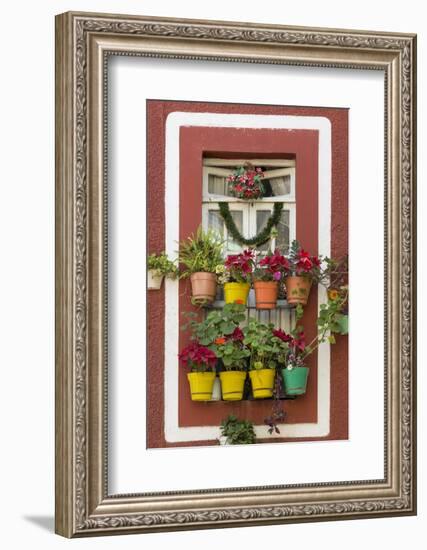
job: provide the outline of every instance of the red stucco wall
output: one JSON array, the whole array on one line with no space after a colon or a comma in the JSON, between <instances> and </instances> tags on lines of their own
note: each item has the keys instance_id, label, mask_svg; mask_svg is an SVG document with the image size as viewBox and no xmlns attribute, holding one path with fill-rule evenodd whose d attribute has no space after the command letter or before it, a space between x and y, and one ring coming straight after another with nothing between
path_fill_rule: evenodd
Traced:
<instances>
[{"instance_id":1,"label":"red stucco wall","mask_svg":"<svg viewBox=\"0 0 427 550\"><path fill-rule=\"evenodd\" d=\"M314 254L318 254L318 131L308 130L246 129L195 127L182 127L180 136L180 239L185 239L198 228L202 220L202 165L203 155L214 151L222 157L224 153L233 154L240 158L252 154L263 157L266 153L281 157L287 154L293 156L296 161L296 169L297 239ZM264 419L271 414L272 401L251 401L204 403L193 402L189 397L188 386L185 369L179 368L179 426L219 425L228 414L248 419L257 424L263 424ZM309 359L310 375L306 394L293 401L287 401L285 407L288 423L317 422L317 357L314 353ZM303 324L306 330L307 341L311 341L316 335L317 295L314 288L304 314ZM191 304L189 282L180 281L180 312L196 310ZM180 349L188 343L190 335L180 332Z\"/></svg>"},{"instance_id":2,"label":"red stucco wall","mask_svg":"<svg viewBox=\"0 0 427 550\"><path fill-rule=\"evenodd\" d=\"M271 154L279 156L296 155L297 169L297 237L311 252L317 252L317 131L258 130L227 129L190 127L181 129L180 141L181 195L185 192L185 204L180 205L180 238L185 237L197 227L201 220L201 156L205 153L227 156L240 152L263 157L269 148ZM343 109L309 108L158 101L150 99L147 103L147 187L148 251L160 251L164 249L164 185L165 123L168 114L174 111L300 115L327 117L332 123L332 214L331 247L333 256L340 256L348 251L348 111ZM147 447L159 447L183 444L167 444L164 439L164 404L163 381L164 347L164 291L147 293L147 312L148 316L147 345ZM232 411L261 423L272 404L261 402L196 404L190 401L184 373L180 368L179 425L219 424L221 419ZM348 337L339 337L336 345L331 347L331 432L325 439L345 439L348 435ZM292 402L284 402L289 422L315 422L317 415L317 370L313 356L307 394ZM315 299L311 299L306 315L314 318L317 305ZM190 308L188 294L180 298L180 309ZM208 443L204 441L191 443L195 445ZM308 318L304 324L308 329ZM316 330L311 322L311 330Z\"/></svg>"}]
</instances>

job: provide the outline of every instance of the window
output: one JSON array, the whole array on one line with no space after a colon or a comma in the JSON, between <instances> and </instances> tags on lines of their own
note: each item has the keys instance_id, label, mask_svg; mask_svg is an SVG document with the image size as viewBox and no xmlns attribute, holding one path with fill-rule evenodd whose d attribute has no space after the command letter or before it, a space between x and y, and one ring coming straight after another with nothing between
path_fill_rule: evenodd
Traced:
<instances>
[{"instance_id":1,"label":"window","mask_svg":"<svg viewBox=\"0 0 427 550\"><path fill-rule=\"evenodd\" d=\"M290 244L295 237L295 161L284 159L250 159L253 165L262 167L264 171L264 184L267 192L263 198L253 202L241 200L231 196L226 181L227 176L231 174L233 170L247 162L246 160L215 159L204 159L203 174L203 225L205 229L211 228L219 232L226 242L225 254L238 253L243 247L229 236L219 210L218 202L228 202L231 214L238 229L247 239L262 231L272 213L275 202L283 202L283 208L280 222L277 227L278 235L271 244L273 249L277 247L283 252L287 252ZM269 242L259 247L260 252L266 253L269 247Z\"/></svg>"},{"instance_id":2,"label":"window","mask_svg":"<svg viewBox=\"0 0 427 550\"><path fill-rule=\"evenodd\" d=\"M237 167L245 164L248 160L220 159L205 158L203 165L203 202L202 221L204 229L214 229L221 235L225 242L225 255L241 252L244 247L239 243L234 241L228 232L219 210L219 202L228 202L231 214L237 227L244 237L249 238L260 232L265 226L273 210L274 202L283 202L280 222L277 227L278 233L277 238L271 243L272 249L278 248L285 254L288 250L290 245L296 234L295 173L295 161L287 159L250 159L252 165L263 167L266 192L264 197L253 202L238 199L230 195L226 179ZM249 295L247 315L254 316L260 321L273 323L289 332L294 322L294 312L287 304L285 300L279 299L275 310L256 310L253 289ZM212 307L223 307L222 289L219 289L217 300ZM268 250L270 242L258 247L264 255Z\"/></svg>"}]
</instances>

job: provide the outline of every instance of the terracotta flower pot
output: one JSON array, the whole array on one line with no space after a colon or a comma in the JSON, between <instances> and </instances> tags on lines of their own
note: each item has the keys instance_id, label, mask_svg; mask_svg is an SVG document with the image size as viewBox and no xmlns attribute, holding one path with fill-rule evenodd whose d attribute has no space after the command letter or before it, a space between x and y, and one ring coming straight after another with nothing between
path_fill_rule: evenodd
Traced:
<instances>
[{"instance_id":1,"label":"terracotta flower pot","mask_svg":"<svg viewBox=\"0 0 427 550\"><path fill-rule=\"evenodd\" d=\"M255 281L254 286L256 301L256 309L274 309L276 306L278 295L278 283L275 281Z\"/></svg>"},{"instance_id":2,"label":"terracotta flower pot","mask_svg":"<svg viewBox=\"0 0 427 550\"><path fill-rule=\"evenodd\" d=\"M191 282L192 290L192 297L194 301L207 302L212 302L215 300L217 287L216 276L214 273L202 272L197 272L192 274L190 278Z\"/></svg>"},{"instance_id":3,"label":"terracotta flower pot","mask_svg":"<svg viewBox=\"0 0 427 550\"><path fill-rule=\"evenodd\" d=\"M309 295L312 283L312 281L309 277L297 276L290 276L286 277L284 281L287 293L287 302L292 305L306 305L308 300Z\"/></svg>"},{"instance_id":4,"label":"terracotta flower pot","mask_svg":"<svg viewBox=\"0 0 427 550\"><path fill-rule=\"evenodd\" d=\"M163 274L159 274L157 270L155 270L149 269L147 275L147 288L150 290L159 290L161 287L164 276Z\"/></svg>"}]
</instances>

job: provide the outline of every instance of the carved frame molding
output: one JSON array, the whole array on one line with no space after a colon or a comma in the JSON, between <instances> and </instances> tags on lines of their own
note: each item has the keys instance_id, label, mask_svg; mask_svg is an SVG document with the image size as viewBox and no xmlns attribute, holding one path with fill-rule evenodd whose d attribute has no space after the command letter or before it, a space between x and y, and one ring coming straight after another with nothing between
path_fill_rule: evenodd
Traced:
<instances>
[{"instance_id":1,"label":"carved frame molding","mask_svg":"<svg viewBox=\"0 0 427 550\"><path fill-rule=\"evenodd\" d=\"M56 17L56 413L56 532L68 537L154 531L416 514L416 508L415 293L416 289L415 264L415 191L416 35L274 26L229 22L203 21L68 12ZM385 148L386 304L385 427L385 479L359 482L333 483L121 495L108 495L107 472L106 262L107 96L107 61L109 55L131 55L236 62L286 64L303 66L361 68L385 71Z\"/></svg>"}]
</instances>

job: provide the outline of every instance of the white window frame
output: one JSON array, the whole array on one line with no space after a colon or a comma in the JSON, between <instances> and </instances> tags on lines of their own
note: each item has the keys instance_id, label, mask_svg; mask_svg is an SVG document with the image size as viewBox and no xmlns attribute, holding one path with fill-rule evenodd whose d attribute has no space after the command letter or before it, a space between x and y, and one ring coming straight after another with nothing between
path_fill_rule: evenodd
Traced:
<instances>
[{"instance_id":1,"label":"white window frame","mask_svg":"<svg viewBox=\"0 0 427 550\"><path fill-rule=\"evenodd\" d=\"M256 234L257 230L256 223L257 223L256 216L256 211L261 210L259 211L270 209L273 213L274 202L270 201L266 202L259 201L261 202L254 202L249 204L249 212L254 212L254 215L248 215L249 226L247 234L251 236ZM283 210L289 210L289 246L296 237L296 205L297 204L285 201L283 205ZM272 239L271 246L274 251L276 244L276 239Z\"/></svg>"},{"instance_id":2,"label":"white window frame","mask_svg":"<svg viewBox=\"0 0 427 550\"><path fill-rule=\"evenodd\" d=\"M224 159L209 159L204 159L203 172L203 190L202 223L205 230L208 226L208 211L214 209L216 204L227 201L230 210L238 210L243 212L243 234L250 237L256 234L256 211L269 209L273 211L274 203L279 202L283 203L285 209L290 211L289 221L290 237L290 244L296 237L296 192L295 160L286 159L251 159L250 162L255 165L261 165L268 168L263 174L269 178L291 175L291 188L289 194L275 197L266 197L252 201L222 195L210 194L208 190L209 175L215 175L227 177L236 166L243 165L248 160ZM227 229L224 224L224 238L228 238ZM272 240L272 247L275 248L275 240ZM250 211L255 212L252 216Z\"/></svg>"},{"instance_id":3,"label":"white window frame","mask_svg":"<svg viewBox=\"0 0 427 550\"><path fill-rule=\"evenodd\" d=\"M238 202L232 202L229 206L230 211L241 211L243 214L242 224L243 234L247 235L250 230L249 225L249 210L247 207L248 205L244 204L242 200ZM202 208L202 225L204 229L208 229L209 210L219 210L219 206L216 208L217 201L213 202L209 202L203 203ZM228 231L226 226L224 222L224 233L223 238L228 241ZM224 254L233 253L233 251L226 249Z\"/></svg>"},{"instance_id":4,"label":"white window frame","mask_svg":"<svg viewBox=\"0 0 427 550\"><path fill-rule=\"evenodd\" d=\"M231 174L231 169L236 166L236 161L231 159L230 169L220 168L213 166L203 166L203 202L226 202L230 203L235 202L241 202L248 203L249 201L230 196L210 194L208 190L209 175L216 175L226 177ZM295 170L295 166L292 167L278 168L265 171L264 173L265 177L272 178L290 175L291 179L291 192L287 195L282 195L275 197L266 197L256 200L260 202L289 202L293 203L296 199L295 192L296 183ZM267 161L258 160L257 163L263 163L263 167L269 162Z\"/></svg>"}]
</instances>

